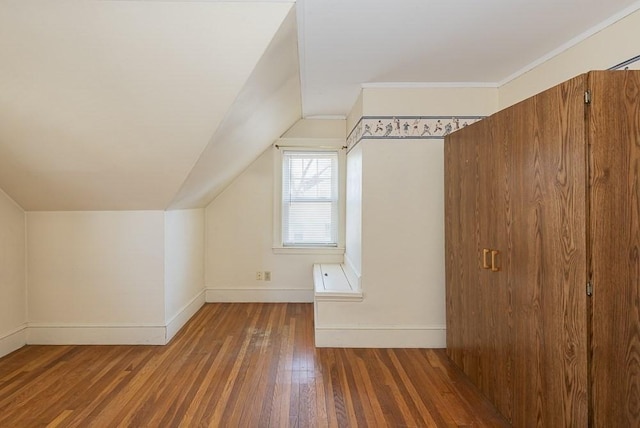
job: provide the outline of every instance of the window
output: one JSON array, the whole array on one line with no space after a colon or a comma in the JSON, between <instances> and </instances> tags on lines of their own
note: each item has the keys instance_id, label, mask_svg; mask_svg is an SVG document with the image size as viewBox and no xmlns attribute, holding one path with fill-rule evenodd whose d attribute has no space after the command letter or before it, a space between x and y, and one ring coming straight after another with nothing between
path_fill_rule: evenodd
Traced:
<instances>
[{"instance_id":1,"label":"window","mask_svg":"<svg viewBox=\"0 0 640 428\"><path fill-rule=\"evenodd\" d=\"M290 138L277 140L274 150L274 182L273 250L275 254L344 254L345 244L345 184L346 153L343 148L345 140L335 139L322 139Z\"/></svg>"},{"instance_id":2,"label":"window","mask_svg":"<svg viewBox=\"0 0 640 428\"><path fill-rule=\"evenodd\" d=\"M296 151L284 150L282 156L282 196L281 201L282 229L282 243L283 247L294 246L310 246L314 247L325 246L337 247L338 242L339 205L338 172L338 151Z\"/></svg>"}]
</instances>

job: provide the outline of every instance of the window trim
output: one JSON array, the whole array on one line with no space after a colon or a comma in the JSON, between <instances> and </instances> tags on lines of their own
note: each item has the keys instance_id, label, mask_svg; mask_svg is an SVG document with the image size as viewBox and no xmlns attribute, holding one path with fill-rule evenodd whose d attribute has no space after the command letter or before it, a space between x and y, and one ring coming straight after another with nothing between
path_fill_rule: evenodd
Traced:
<instances>
[{"instance_id":1,"label":"window trim","mask_svg":"<svg viewBox=\"0 0 640 428\"><path fill-rule=\"evenodd\" d=\"M274 197L273 202L273 254L345 254L345 228L346 216L345 212L346 192L346 153L344 149L345 141L340 139L322 139L289 138L285 139L278 139L273 146L274 171L273 190ZM313 246L305 245L301 246L283 245L282 232L282 209L281 205L282 193L282 183L283 149L294 151L317 151L338 152L338 239L337 246Z\"/></svg>"}]
</instances>

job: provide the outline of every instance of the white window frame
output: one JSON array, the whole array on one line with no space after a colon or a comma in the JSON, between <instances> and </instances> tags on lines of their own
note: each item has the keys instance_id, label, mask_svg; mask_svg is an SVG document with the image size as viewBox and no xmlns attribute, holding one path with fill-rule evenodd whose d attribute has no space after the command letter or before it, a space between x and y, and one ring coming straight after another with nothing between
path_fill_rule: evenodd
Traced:
<instances>
[{"instance_id":1,"label":"white window frame","mask_svg":"<svg viewBox=\"0 0 640 428\"><path fill-rule=\"evenodd\" d=\"M273 147L274 157L274 171L273 192L274 196L273 209L273 253L278 254L345 254L345 228L346 176L346 158L345 141L338 139L278 139ZM338 239L337 246L299 246L283 245L282 232L282 188L283 154L285 150L296 151L308 151L317 152L322 151L337 152L338 156Z\"/></svg>"}]
</instances>

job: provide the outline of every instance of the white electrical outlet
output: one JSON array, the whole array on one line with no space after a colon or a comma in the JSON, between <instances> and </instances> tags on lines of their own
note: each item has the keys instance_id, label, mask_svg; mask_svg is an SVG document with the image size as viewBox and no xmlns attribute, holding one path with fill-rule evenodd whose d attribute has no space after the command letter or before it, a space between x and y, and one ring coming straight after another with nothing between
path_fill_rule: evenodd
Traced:
<instances>
[{"instance_id":1,"label":"white electrical outlet","mask_svg":"<svg viewBox=\"0 0 640 428\"><path fill-rule=\"evenodd\" d=\"M264 274L264 280L267 281L271 281L271 272L269 271L265 271Z\"/></svg>"},{"instance_id":2,"label":"white electrical outlet","mask_svg":"<svg viewBox=\"0 0 640 428\"><path fill-rule=\"evenodd\" d=\"M256 280L263 280L263 273L262 271L258 271L257 273L256 271Z\"/></svg>"}]
</instances>

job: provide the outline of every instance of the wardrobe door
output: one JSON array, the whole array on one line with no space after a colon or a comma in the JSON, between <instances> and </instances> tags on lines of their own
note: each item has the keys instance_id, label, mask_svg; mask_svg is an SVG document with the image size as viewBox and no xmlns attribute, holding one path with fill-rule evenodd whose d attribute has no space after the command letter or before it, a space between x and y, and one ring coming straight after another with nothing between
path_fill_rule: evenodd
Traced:
<instances>
[{"instance_id":1,"label":"wardrobe door","mask_svg":"<svg viewBox=\"0 0 640 428\"><path fill-rule=\"evenodd\" d=\"M500 236L503 232L506 212L504 208L504 155L496 144L492 119L488 118L447 137L445 145L446 238L447 276L447 331L449 355L496 406L505 417L510 418L512 392L510 383L511 329L509 302L509 294L500 278L506 278L506 245Z\"/></svg>"},{"instance_id":2,"label":"wardrobe door","mask_svg":"<svg viewBox=\"0 0 640 428\"><path fill-rule=\"evenodd\" d=\"M511 248L511 275L515 337L513 362L514 401L513 426L582 427L587 426L587 401L586 254L586 155L584 109L585 76L581 76L550 89L510 108L510 123L501 124L507 129L505 137L510 145L508 184L510 190Z\"/></svg>"},{"instance_id":3,"label":"wardrobe door","mask_svg":"<svg viewBox=\"0 0 640 428\"><path fill-rule=\"evenodd\" d=\"M477 321L479 312L478 297L479 266L477 252L477 218L478 178L477 141L473 134L460 131L447 137L444 145L445 155L445 234L447 351L449 356L472 380L477 382L479 374L479 365L477 347L479 334ZM472 127L480 126L475 123Z\"/></svg>"},{"instance_id":4,"label":"wardrobe door","mask_svg":"<svg viewBox=\"0 0 640 428\"><path fill-rule=\"evenodd\" d=\"M496 181L499 155L497 154L493 134L493 118L486 118L473 128L460 131L471 134L476 143L477 173L477 190L475 194L476 226L475 231L475 252L470 255L472 264L476 267L477 282L474 297L477 311L473 320L477 332L474 347L478 360L478 368L474 381L483 393L502 411L502 396L508 386L503 383L503 375L508 366L503 363L501 356L502 349L501 334L506 326L504 322L505 308L500 305L502 291L498 283L501 272L502 251L499 247L497 221L503 211L501 204L501 195L502 189Z\"/></svg>"},{"instance_id":5,"label":"wardrobe door","mask_svg":"<svg viewBox=\"0 0 640 428\"><path fill-rule=\"evenodd\" d=\"M592 101L587 109L589 127L591 186L590 211L592 281L593 285L592 308L591 371L592 391L591 402L593 427L640 427L640 71L611 71L589 73L589 86Z\"/></svg>"},{"instance_id":6,"label":"wardrobe door","mask_svg":"<svg viewBox=\"0 0 640 428\"><path fill-rule=\"evenodd\" d=\"M491 279L490 297L493 310L490 312L492 319L491 333L489 337L489 345L491 349L492 370L497 388L490 397L498 409L509 421L513 421L513 410L514 388L513 382L514 352L514 326L512 253L513 243L512 220L512 199L509 179L510 169L511 141L508 137L508 130L512 120L512 111L507 109L492 115L492 129L491 164L493 194L490 232L493 249L498 251L495 261L494 269L490 271Z\"/></svg>"}]
</instances>

